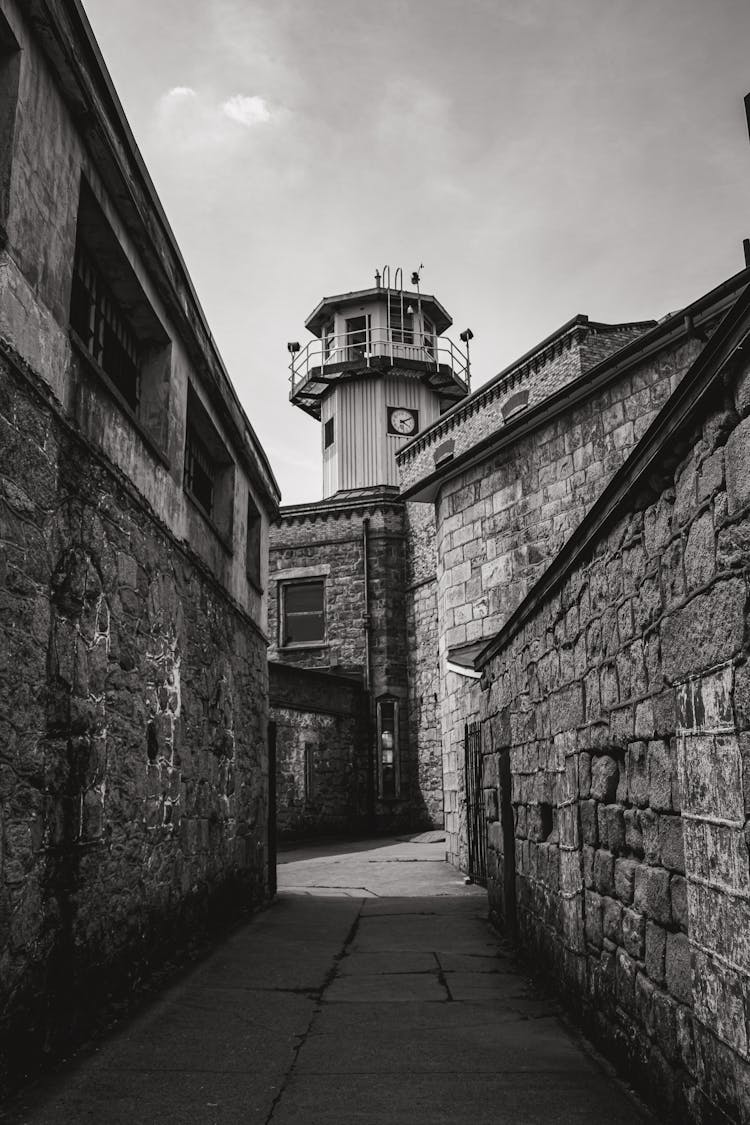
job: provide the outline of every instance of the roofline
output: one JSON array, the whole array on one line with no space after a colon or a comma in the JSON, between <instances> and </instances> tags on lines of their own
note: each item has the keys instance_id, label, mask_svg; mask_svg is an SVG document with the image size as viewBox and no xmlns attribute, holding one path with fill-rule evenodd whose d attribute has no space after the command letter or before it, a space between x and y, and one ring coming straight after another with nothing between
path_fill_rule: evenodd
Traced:
<instances>
[{"instance_id":1,"label":"roofline","mask_svg":"<svg viewBox=\"0 0 750 1125\"><path fill-rule=\"evenodd\" d=\"M656 323L653 328L625 345L536 405L509 422L497 428L480 441L402 491L403 499L433 500L444 484L492 454L517 440L588 397L602 386L662 347L667 339L690 338L700 325L692 319L704 311L710 316L715 313L715 305L723 298L750 282L750 266L725 281L687 306ZM410 446L403 446L397 458L408 450ZM418 440L430 431L425 430L413 440ZM459 409L468 400L462 400L455 409ZM439 421L453 412L449 410Z\"/></svg>"},{"instance_id":2,"label":"roofline","mask_svg":"<svg viewBox=\"0 0 750 1125\"><path fill-rule=\"evenodd\" d=\"M405 300L419 302L423 305L431 305L439 314L442 319L438 334L442 333L453 324L452 318L434 295L412 291L389 289L383 286L375 286L367 289L349 292L322 298L311 314L305 319L305 328L317 335L314 325L328 305L346 305L377 297L385 297L389 292L393 295L402 293Z\"/></svg>"},{"instance_id":3,"label":"roofline","mask_svg":"<svg viewBox=\"0 0 750 1125\"><path fill-rule=\"evenodd\" d=\"M620 513L620 508L647 474L652 474L665 449L671 444L674 463L682 455L674 438L686 426L690 424L725 367L750 339L750 284L740 294L714 333L628 458L614 475L602 493L547 569L504 625L475 658L472 666L479 671L512 639L590 550L600 534Z\"/></svg>"},{"instance_id":4,"label":"roofline","mask_svg":"<svg viewBox=\"0 0 750 1125\"><path fill-rule=\"evenodd\" d=\"M370 490L360 490L342 491L329 498L297 504L282 506L278 509L277 523L287 520L300 520L318 518L330 515L339 515L347 512L362 511L391 506L403 507L403 498L397 486L377 486Z\"/></svg>"},{"instance_id":5,"label":"roofline","mask_svg":"<svg viewBox=\"0 0 750 1125\"><path fill-rule=\"evenodd\" d=\"M590 320L586 314L577 314L533 347L512 362L490 379L442 414L436 421L414 438L413 442L402 447L398 452L399 458L403 453L407 458L414 445L445 423L465 411L469 412L477 402L485 397L492 397L492 393L498 385L506 380L518 370L554 345L560 343L575 329L586 330L599 330L604 329L615 331L627 328L642 327L644 333L659 323L655 320L621 322L613 324Z\"/></svg>"},{"instance_id":6,"label":"roofline","mask_svg":"<svg viewBox=\"0 0 750 1125\"><path fill-rule=\"evenodd\" d=\"M277 508L281 497L280 489L267 456L240 401L215 341L178 244L131 129L81 0L70 0L65 6L65 14L78 23L78 29L91 57L81 62L72 50L65 50L63 58L79 88L85 91L85 83L81 84L81 72L85 73L87 63L92 65L92 77L104 99L104 109L112 115L128 158L133 164L179 270L180 280L188 294L198 321L207 339L211 357L223 376L224 384L218 388L229 396L244 425L246 433L235 434L235 439L250 446L267 476L267 480L255 480L265 494L273 511ZM26 13L38 42L54 72L60 77L60 64L46 38L38 35L33 9L41 7L47 20L62 38L65 48L69 47L67 31L61 24L56 7L48 0L30 0L31 13ZM95 116L107 127L106 117L99 112L99 107L94 103ZM165 280L179 306L179 298L170 279L166 276ZM183 332L193 328L189 317L184 317ZM192 329L197 348L204 352L204 346ZM127 229L133 224L120 215ZM94 165L98 163L100 154L92 155ZM146 238L152 242L151 235L144 226ZM109 156L117 163L116 154L109 152ZM258 473L250 473L256 479Z\"/></svg>"}]
</instances>

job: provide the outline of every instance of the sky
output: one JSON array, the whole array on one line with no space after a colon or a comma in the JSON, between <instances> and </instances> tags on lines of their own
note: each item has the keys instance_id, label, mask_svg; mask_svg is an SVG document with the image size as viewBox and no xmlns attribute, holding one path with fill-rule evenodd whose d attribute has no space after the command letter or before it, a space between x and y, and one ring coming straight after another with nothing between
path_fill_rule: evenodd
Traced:
<instances>
[{"instance_id":1,"label":"sky","mask_svg":"<svg viewBox=\"0 0 750 1125\"><path fill-rule=\"evenodd\" d=\"M402 267L405 277L422 264L422 291L435 295L455 320L448 336L472 328L472 385L480 385L575 314L612 322L660 317L688 303L743 267L742 239L750 234L750 148L742 98L750 89L750 4L745 0L378 0L131 0L82 0L235 387L272 464L286 504L321 498L322 478L320 425L289 403L287 341L310 339L303 322L322 297L372 286L376 269Z\"/></svg>"}]
</instances>

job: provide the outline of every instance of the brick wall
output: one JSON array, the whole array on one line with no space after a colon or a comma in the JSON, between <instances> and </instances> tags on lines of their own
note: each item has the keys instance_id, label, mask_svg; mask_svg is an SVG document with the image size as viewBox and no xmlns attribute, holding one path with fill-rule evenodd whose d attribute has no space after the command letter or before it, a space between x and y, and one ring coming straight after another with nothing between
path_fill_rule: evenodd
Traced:
<instances>
[{"instance_id":1,"label":"brick wall","mask_svg":"<svg viewBox=\"0 0 750 1125\"><path fill-rule=\"evenodd\" d=\"M269 669L270 715L276 727L277 797L276 805L278 834L283 838L328 834L361 832L369 828L367 702L361 683L328 673L271 663Z\"/></svg>"},{"instance_id":2,"label":"brick wall","mask_svg":"<svg viewBox=\"0 0 750 1125\"><path fill-rule=\"evenodd\" d=\"M116 997L126 995L162 958L183 947L202 930L261 902L267 891L266 645L262 634L204 567L153 515L129 483L68 426L42 383L5 349L0 354L0 822L0 896L1 1084L32 1063L38 1052L69 1044Z\"/></svg>"},{"instance_id":3,"label":"brick wall","mask_svg":"<svg viewBox=\"0 0 750 1125\"><path fill-rule=\"evenodd\" d=\"M748 670L748 584L750 568L750 374L746 368L725 390L718 380L699 429L671 441L662 458L662 484L652 467L642 508L622 507L620 516L488 665L478 701L482 722L487 806L495 818L503 796L498 780L504 755L510 758L514 854L503 842L502 817L490 823L490 900L496 914L509 916L504 865L514 872L520 940L528 955L554 978L601 1045L662 1110L680 1121L750 1121L750 864L750 696Z\"/></svg>"}]
</instances>

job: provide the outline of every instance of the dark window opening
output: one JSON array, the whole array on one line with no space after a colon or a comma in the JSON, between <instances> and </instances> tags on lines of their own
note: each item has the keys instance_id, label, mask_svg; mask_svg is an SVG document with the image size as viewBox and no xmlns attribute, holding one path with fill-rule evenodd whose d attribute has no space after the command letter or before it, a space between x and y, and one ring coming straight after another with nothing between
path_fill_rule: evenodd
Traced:
<instances>
[{"instance_id":1,"label":"dark window opening","mask_svg":"<svg viewBox=\"0 0 750 1125\"><path fill-rule=\"evenodd\" d=\"M281 588L282 598L282 631L281 646L318 643L325 641L325 618L324 607L325 585L323 578L283 584Z\"/></svg>"},{"instance_id":2,"label":"dark window opening","mask_svg":"<svg viewBox=\"0 0 750 1125\"><path fill-rule=\"evenodd\" d=\"M398 727L399 705L396 699L385 697L377 702L378 771L378 791L380 798L386 800L398 798L400 789L399 731Z\"/></svg>"},{"instance_id":3,"label":"dark window opening","mask_svg":"<svg viewBox=\"0 0 750 1125\"><path fill-rule=\"evenodd\" d=\"M413 344L413 314L408 313L403 309L399 298L392 297L390 301L390 323L393 343Z\"/></svg>"},{"instance_id":4,"label":"dark window opening","mask_svg":"<svg viewBox=\"0 0 750 1125\"><path fill-rule=\"evenodd\" d=\"M137 341L100 271L80 240L76 247L70 309L70 324L91 356L110 378L130 408L137 413L140 396L140 376L142 361Z\"/></svg>"},{"instance_id":5,"label":"dark window opening","mask_svg":"<svg viewBox=\"0 0 750 1125\"><path fill-rule=\"evenodd\" d=\"M192 497L203 509L210 518L214 516L214 491L219 469L196 431L188 427L186 440L185 461L185 487Z\"/></svg>"},{"instance_id":6,"label":"dark window opening","mask_svg":"<svg viewBox=\"0 0 750 1125\"><path fill-rule=\"evenodd\" d=\"M327 449L334 443L334 418L329 418L324 425L324 448Z\"/></svg>"},{"instance_id":7,"label":"dark window opening","mask_svg":"<svg viewBox=\"0 0 750 1125\"><path fill-rule=\"evenodd\" d=\"M149 302L140 281L89 185L82 179L80 192L70 297L69 320L73 341L93 362L93 368L114 393L117 400L161 450L166 449L171 363L171 350L169 338Z\"/></svg>"},{"instance_id":8,"label":"dark window opening","mask_svg":"<svg viewBox=\"0 0 750 1125\"><path fill-rule=\"evenodd\" d=\"M551 836L553 829L553 810L551 804L547 803L540 803L539 807L540 815L540 837L543 842Z\"/></svg>"},{"instance_id":9,"label":"dark window opening","mask_svg":"<svg viewBox=\"0 0 750 1125\"><path fill-rule=\"evenodd\" d=\"M261 567L262 523L261 514L252 497L248 495L247 516L246 571L249 580L257 589L261 590Z\"/></svg>"},{"instance_id":10,"label":"dark window opening","mask_svg":"<svg viewBox=\"0 0 750 1125\"><path fill-rule=\"evenodd\" d=\"M193 387L188 384L183 487L187 493L227 543L231 542L233 525L234 501L234 464L210 416Z\"/></svg>"},{"instance_id":11,"label":"dark window opening","mask_svg":"<svg viewBox=\"0 0 750 1125\"><path fill-rule=\"evenodd\" d=\"M354 360L364 358L367 350L368 340L368 316L362 316L346 319L346 330L347 360Z\"/></svg>"}]
</instances>

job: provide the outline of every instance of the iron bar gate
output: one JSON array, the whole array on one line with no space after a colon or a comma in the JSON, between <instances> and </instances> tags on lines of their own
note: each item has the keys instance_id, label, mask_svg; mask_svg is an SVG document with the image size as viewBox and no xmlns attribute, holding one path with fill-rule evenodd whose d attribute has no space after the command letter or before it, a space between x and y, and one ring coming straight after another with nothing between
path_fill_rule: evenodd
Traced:
<instances>
[{"instance_id":1,"label":"iron bar gate","mask_svg":"<svg viewBox=\"0 0 750 1125\"><path fill-rule=\"evenodd\" d=\"M487 882L487 831L484 799L483 798L483 766L481 750L481 728L479 722L465 724L465 786L469 875L473 882L486 886Z\"/></svg>"}]
</instances>

